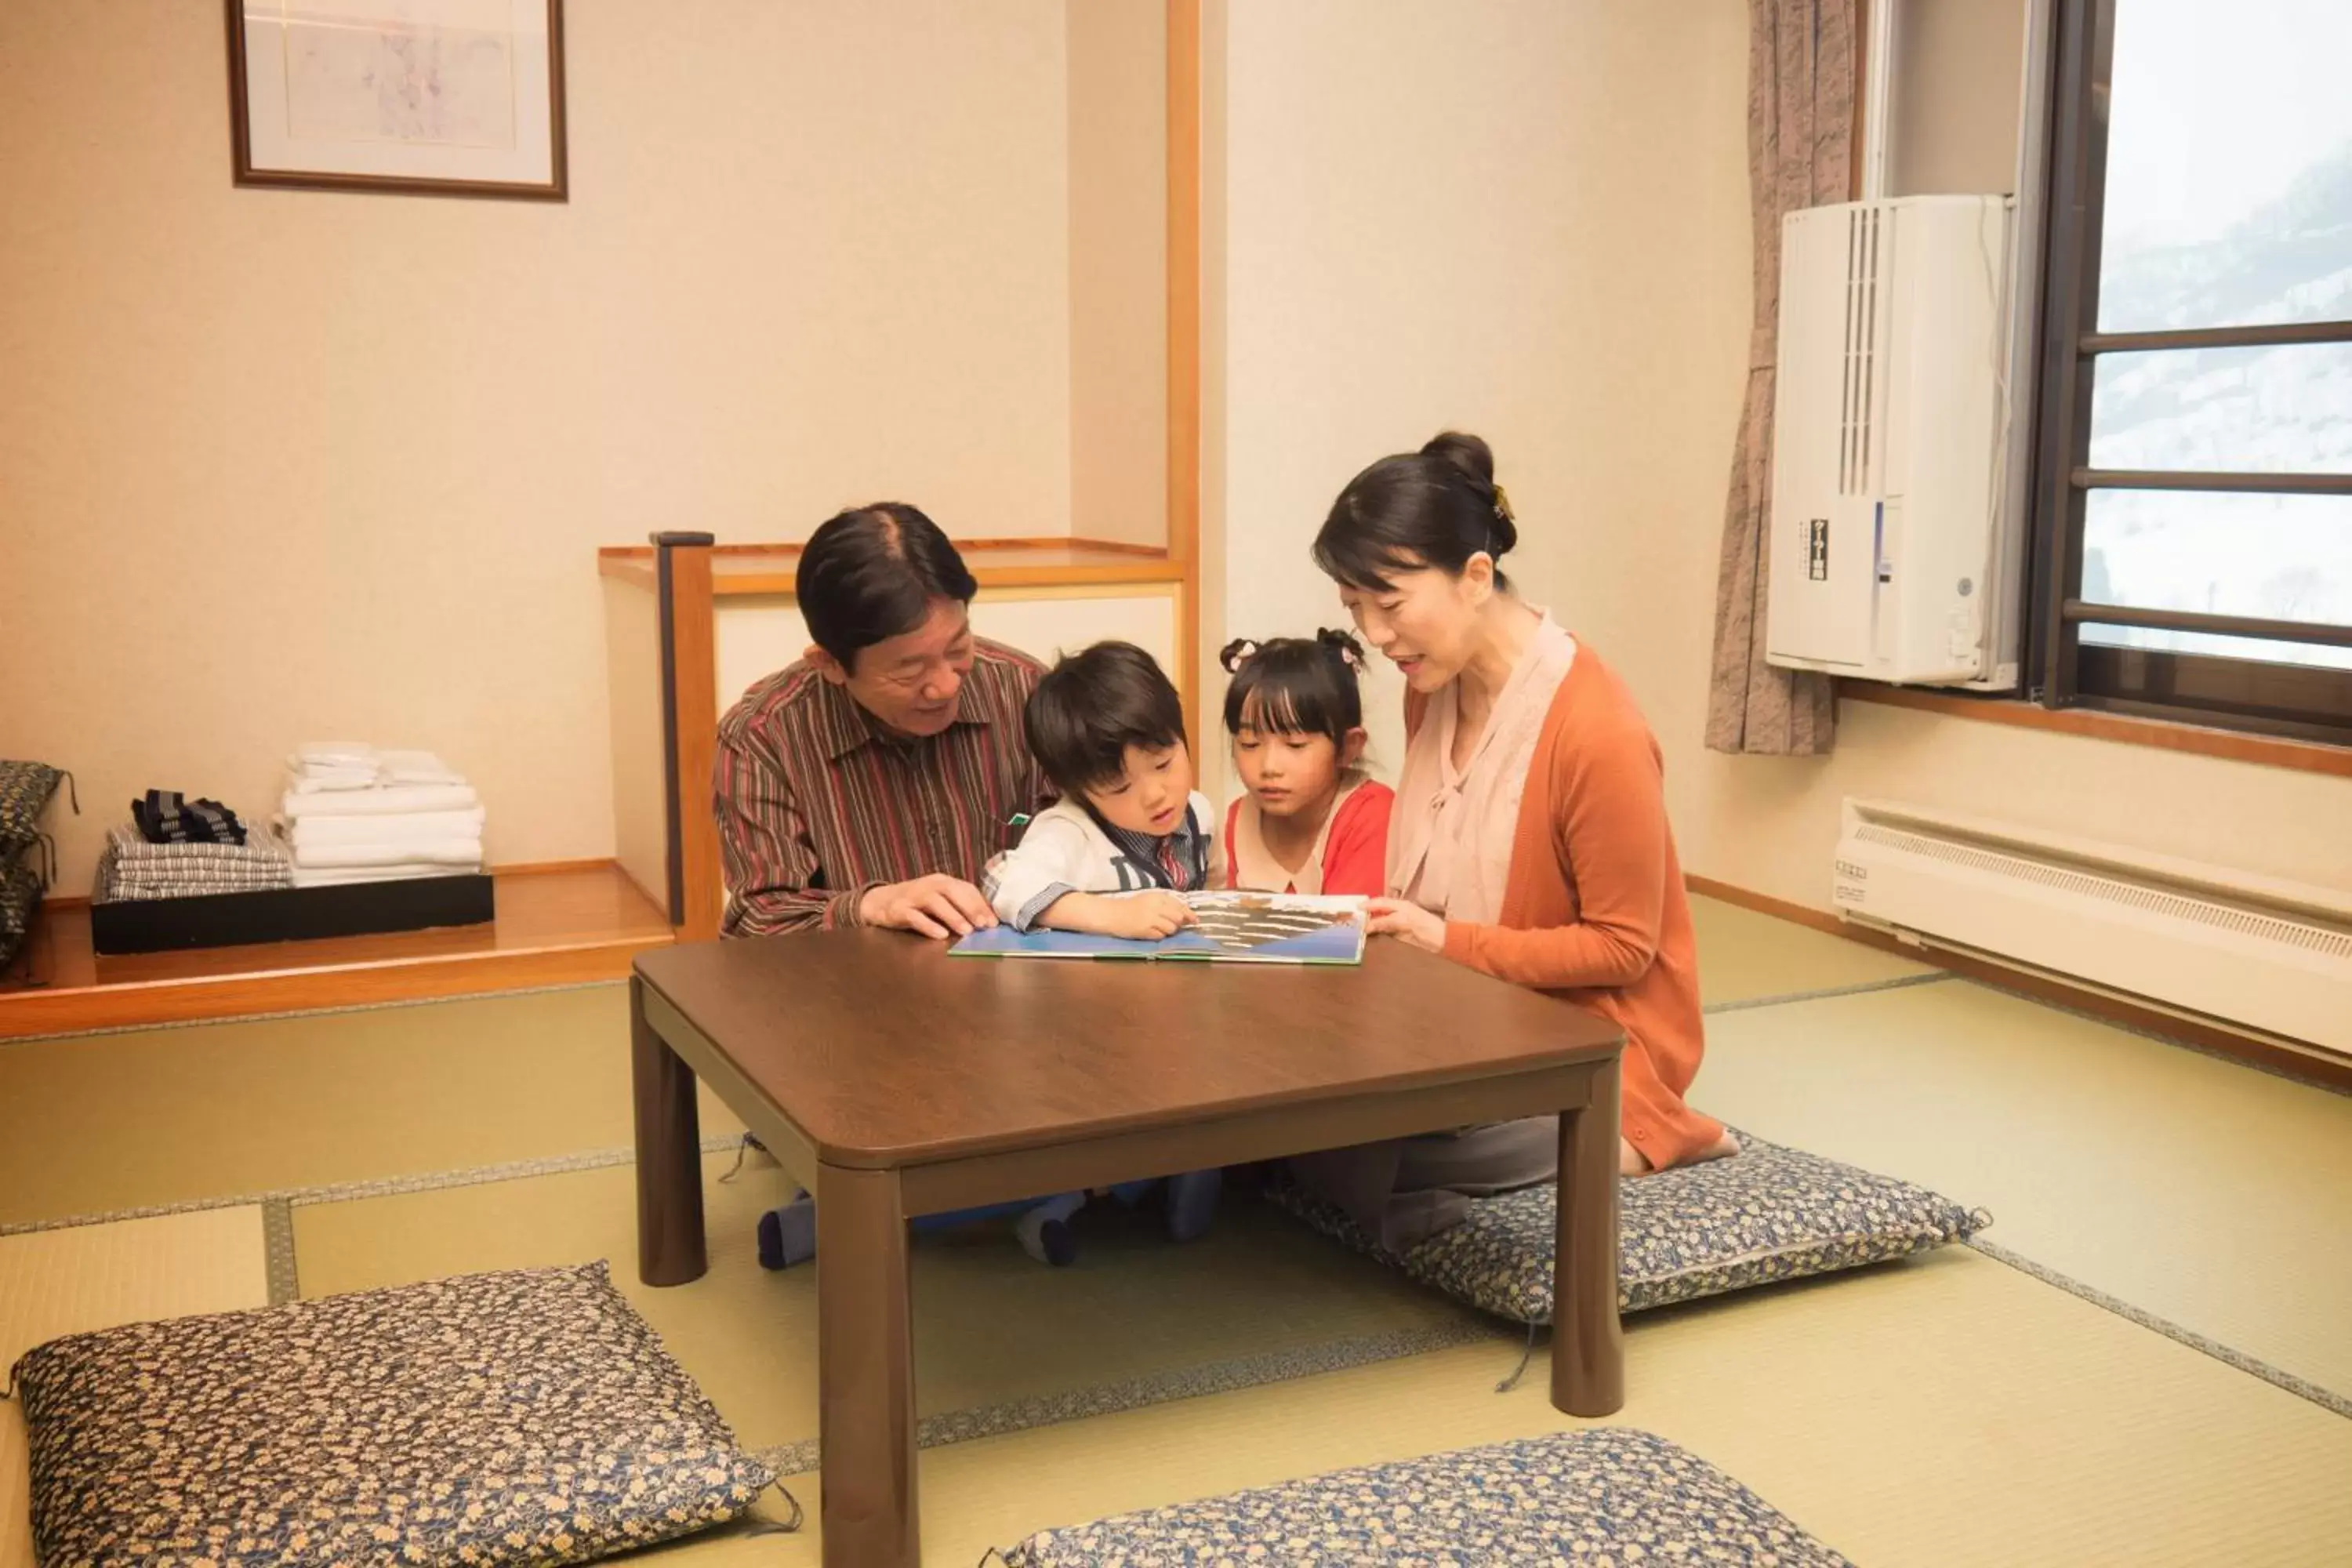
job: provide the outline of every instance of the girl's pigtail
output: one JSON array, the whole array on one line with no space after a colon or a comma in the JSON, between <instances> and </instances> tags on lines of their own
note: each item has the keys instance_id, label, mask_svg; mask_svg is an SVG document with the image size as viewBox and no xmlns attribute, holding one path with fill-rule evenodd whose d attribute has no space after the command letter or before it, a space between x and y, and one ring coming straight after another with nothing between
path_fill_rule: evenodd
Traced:
<instances>
[{"instance_id":1,"label":"girl's pigtail","mask_svg":"<svg viewBox=\"0 0 2352 1568\"><path fill-rule=\"evenodd\" d=\"M1317 635L1317 640L1324 648L1337 658L1352 676L1360 677L1365 668L1365 658L1361 645L1356 637L1342 629L1320 628Z\"/></svg>"}]
</instances>

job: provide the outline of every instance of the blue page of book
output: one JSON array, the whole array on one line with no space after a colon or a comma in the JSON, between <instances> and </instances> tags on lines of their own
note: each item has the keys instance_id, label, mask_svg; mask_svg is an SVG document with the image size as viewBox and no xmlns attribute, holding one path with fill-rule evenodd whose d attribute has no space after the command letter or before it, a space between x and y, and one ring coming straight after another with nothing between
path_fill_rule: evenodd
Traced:
<instances>
[{"instance_id":1,"label":"blue page of book","mask_svg":"<svg viewBox=\"0 0 2352 1568\"><path fill-rule=\"evenodd\" d=\"M1360 900L1284 899L1277 903L1263 896L1207 894L1188 897L1203 923L1154 942L1042 929L1021 932L1004 924L972 932L956 942L950 952L958 955L1355 964L1362 961L1364 937Z\"/></svg>"}]
</instances>

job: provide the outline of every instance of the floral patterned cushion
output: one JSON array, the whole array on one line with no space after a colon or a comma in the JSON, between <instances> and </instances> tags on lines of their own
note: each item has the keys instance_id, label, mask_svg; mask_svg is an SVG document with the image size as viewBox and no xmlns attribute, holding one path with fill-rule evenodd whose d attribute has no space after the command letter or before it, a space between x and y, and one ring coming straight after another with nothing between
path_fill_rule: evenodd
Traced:
<instances>
[{"instance_id":1,"label":"floral patterned cushion","mask_svg":"<svg viewBox=\"0 0 2352 1568\"><path fill-rule=\"evenodd\" d=\"M1621 1182L1621 1309L1628 1312L1891 1259L1967 1237L1990 1220L1927 1189L1734 1131L1743 1147L1738 1155ZM1287 1185L1273 1189L1274 1201L1329 1235L1475 1307L1518 1322L1549 1323L1552 1311L1557 1191L1547 1184L1472 1203L1469 1218L1399 1256L1376 1246L1346 1215Z\"/></svg>"},{"instance_id":2,"label":"floral patterned cushion","mask_svg":"<svg viewBox=\"0 0 2352 1568\"><path fill-rule=\"evenodd\" d=\"M13 951L14 939L21 939L28 930L42 900L43 889L40 875L28 861L0 857L0 951Z\"/></svg>"},{"instance_id":3,"label":"floral patterned cushion","mask_svg":"<svg viewBox=\"0 0 2352 1568\"><path fill-rule=\"evenodd\" d=\"M0 971L5 971L16 961L41 904L44 891L41 877L27 861L0 856Z\"/></svg>"},{"instance_id":4,"label":"floral patterned cushion","mask_svg":"<svg viewBox=\"0 0 2352 1568\"><path fill-rule=\"evenodd\" d=\"M1068 1568L1112 1563L1132 1568L1225 1563L1341 1564L1705 1563L1769 1568L1852 1568L1845 1559L1811 1538L1743 1486L1680 1447L1648 1432L1601 1426L1372 1467L1037 1533L1003 1554L1010 1568Z\"/></svg>"},{"instance_id":5,"label":"floral patterned cushion","mask_svg":"<svg viewBox=\"0 0 2352 1568\"><path fill-rule=\"evenodd\" d=\"M773 1475L739 1449L725 1422L612 1284L601 1261L585 1267L483 1274L239 1312L134 1325L51 1341L23 1356L14 1373L30 1436L32 1519L39 1561L50 1568L174 1568L349 1563L557 1565L645 1545L729 1521L750 1507Z\"/></svg>"},{"instance_id":6,"label":"floral patterned cushion","mask_svg":"<svg viewBox=\"0 0 2352 1568\"><path fill-rule=\"evenodd\" d=\"M31 841L39 830L38 822L63 775L59 770L38 762L0 761L0 851L12 852Z\"/></svg>"}]
</instances>

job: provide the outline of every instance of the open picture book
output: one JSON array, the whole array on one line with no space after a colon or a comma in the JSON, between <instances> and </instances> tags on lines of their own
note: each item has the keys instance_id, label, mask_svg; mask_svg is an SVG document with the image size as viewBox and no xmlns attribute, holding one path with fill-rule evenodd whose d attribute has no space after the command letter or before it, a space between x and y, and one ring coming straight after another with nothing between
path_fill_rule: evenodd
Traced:
<instances>
[{"instance_id":1,"label":"open picture book","mask_svg":"<svg viewBox=\"0 0 2352 1568\"><path fill-rule=\"evenodd\" d=\"M1182 894L1200 923L1164 939L1147 941L1039 929L1022 933L1003 924L971 933L954 943L952 953L975 956L1188 960L1219 962L1355 964L1362 963L1365 941L1364 898L1350 896L1310 896L1234 891Z\"/></svg>"}]
</instances>

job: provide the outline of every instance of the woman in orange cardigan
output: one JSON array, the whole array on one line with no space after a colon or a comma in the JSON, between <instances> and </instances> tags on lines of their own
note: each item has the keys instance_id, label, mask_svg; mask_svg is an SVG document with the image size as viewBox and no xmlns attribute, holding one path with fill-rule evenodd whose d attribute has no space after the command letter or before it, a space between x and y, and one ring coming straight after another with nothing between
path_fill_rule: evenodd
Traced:
<instances>
[{"instance_id":1,"label":"woman in orange cardigan","mask_svg":"<svg viewBox=\"0 0 2352 1568\"><path fill-rule=\"evenodd\" d=\"M1664 803L1660 751L1629 690L1591 650L1513 593L1496 561L1517 542L1517 528L1485 441L1451 432L1366 468L1341 493L1313 545L1316 563L1335 580L1365 639L1397 664L1407 679L1408 746L1396 794L1387 866L1388 898L1374 901L1370 927L1497 977L1546 991L1605 1016L1623 1028L1621 1172L1632 1176L1737 1152L1721 1125L1684 1102L1704 1051L1694 933ZM1469 1198L1552 1178L1557 1160L1556 1120L1547 1117L1316 1155L1294 1162L1301 1183L1339 1205L1391 1248L1408 1247L1459 1219Z\"/></svg>"}]
</instances>

